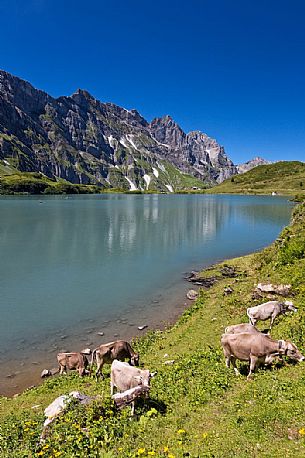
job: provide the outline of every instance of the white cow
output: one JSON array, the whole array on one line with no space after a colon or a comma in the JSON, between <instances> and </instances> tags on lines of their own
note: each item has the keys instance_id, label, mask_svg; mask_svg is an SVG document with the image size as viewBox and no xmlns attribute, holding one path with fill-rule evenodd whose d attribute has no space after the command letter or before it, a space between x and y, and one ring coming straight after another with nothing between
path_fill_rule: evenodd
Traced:
<instances>
[{"instance_id":1,"label":"white cow","mask_svg":"<svg viewBox=\"0 0 305 458\"><path fill-rule=\"evenodd\" d=\"M278 301L271 301L264 303L247 309L247 314L249 318L250 324L254 325L259 321L264 321L270 318L270 330L276 317L281 314L285 314L290 311L297 312L297 308L292 305L294 304L290 301L286 301L282 302Z\"/></svg>"},{"instance_id":2,"label":"white cow","mask_svg":"<svg viewBox=\"0 0 305 458\"><path fill-rule=\"evenodd\" d=\"M145 370L139 369L126 363L115 359L112 363L111 368L111 395L115 394L114 393L114 387L116 387L118 391L123 392L139 386L143 386L148 391L150 387L150 379L154 377L155 373L150 373L150 370ZM135 405L135 401L133 401L131 414L134 414Z\"/></svg>"}]
</instances>

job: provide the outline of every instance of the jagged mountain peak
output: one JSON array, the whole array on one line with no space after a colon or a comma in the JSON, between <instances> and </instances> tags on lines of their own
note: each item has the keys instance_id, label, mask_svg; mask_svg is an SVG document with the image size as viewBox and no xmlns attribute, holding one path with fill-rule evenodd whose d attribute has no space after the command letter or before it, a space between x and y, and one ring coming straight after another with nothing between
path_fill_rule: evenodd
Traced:
<instances>
[{"instance_id":1,"label":"jagged mountain peak","mask_svg":"<svg viewBox=\"0 0 305 458\"><path fill-rule=\"evenodd\" d=\"M192 138L196 140L206 140L208 137L209 139L208 135L198 130L194 130L187 133L187 137L190 138Z\"/></svg>"},{"instance_id":2,"label":"jagged mountain peak","mask_svg":"<svg viewBox=\"0 0 305 458\"><path fill-rule=\"evenodd\" d=\"M88 91L84 89L78 88L71 96L71 98L75 98L82 97L88 100L96 100Z\"/></svg>"},{"instance_id":3,"label":"jagged mountain peak","mask_svg":"<svg viewBox=\"0 0 305 458\"><path fill-rule=\"evenodd\" d=\"M257 166L262 165L266 165L271 163L271 162L259 156L257 156L252 159L242 164L237 165L237 169L239 174L245 173L246 172Z\"/></svg>"}]
</instances>

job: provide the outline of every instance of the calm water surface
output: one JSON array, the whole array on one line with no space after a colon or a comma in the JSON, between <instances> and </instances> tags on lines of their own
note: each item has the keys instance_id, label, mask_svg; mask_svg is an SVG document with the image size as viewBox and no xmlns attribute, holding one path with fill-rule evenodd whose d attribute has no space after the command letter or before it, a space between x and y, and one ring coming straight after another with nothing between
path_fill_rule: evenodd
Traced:
<instances>
[{"instance_id":1,"label":"calm water surface","mask_svg":"<svg viewBox=\"0 0 305 458\"><path fill-rule=\"evenodd\" d=\"M56 365L55 353L60 349L79 350L85 346L112 340L116 337L128 337L137 334L137 325L146 324L157 326L182 310L189 285L183 281L184 273L227 258L255 251L267 245L275 239L283 227L289 222L292 206L284 197L186 195L116 195L89 196L0 197L0 361L2 368L0 379L0 394L10 393L24 387L24 377L36 371L39 375L41 367ZM97 332L105 332L101 338Z\"/></svg>"}]
</instances>

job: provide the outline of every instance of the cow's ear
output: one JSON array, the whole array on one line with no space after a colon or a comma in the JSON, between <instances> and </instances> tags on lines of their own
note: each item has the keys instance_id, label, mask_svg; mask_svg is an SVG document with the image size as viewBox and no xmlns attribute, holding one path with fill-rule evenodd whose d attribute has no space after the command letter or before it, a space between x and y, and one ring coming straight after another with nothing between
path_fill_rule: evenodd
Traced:
<instances>
[{"instance_id":1,"label":"cow's ear","mask_svg":"<svg viewBox=\"0 0 305 458\"><path fill-rule=\"evenodd\" d=\"M156 376L157 375L157 371L156 371L152 373L150 373L150 378L152 378Z\"/></svg>"}]
</instances>

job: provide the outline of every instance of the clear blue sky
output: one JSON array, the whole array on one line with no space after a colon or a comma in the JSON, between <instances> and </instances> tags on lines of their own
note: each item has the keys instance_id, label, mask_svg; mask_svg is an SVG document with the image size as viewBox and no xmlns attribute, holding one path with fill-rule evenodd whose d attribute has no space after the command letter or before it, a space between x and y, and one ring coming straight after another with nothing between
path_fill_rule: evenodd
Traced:
<instances>
[{"instance_id":1,"label":"clear blue sky","mask_svg":"<svg viewBox=\"0 0 305 458\"><path fill-rule=\"evenodd\" d=\"M100 100L112 102L130 109L135 107L147 120L169 113L185 131L202 130L225 146L226 152L236 164L258 155L270 160L305 160L305 0L299 0L130 0L0 0L0 68L25 79L54 96L69 95L79 87L86 89Z\"/></svg>"}]
</instances>

